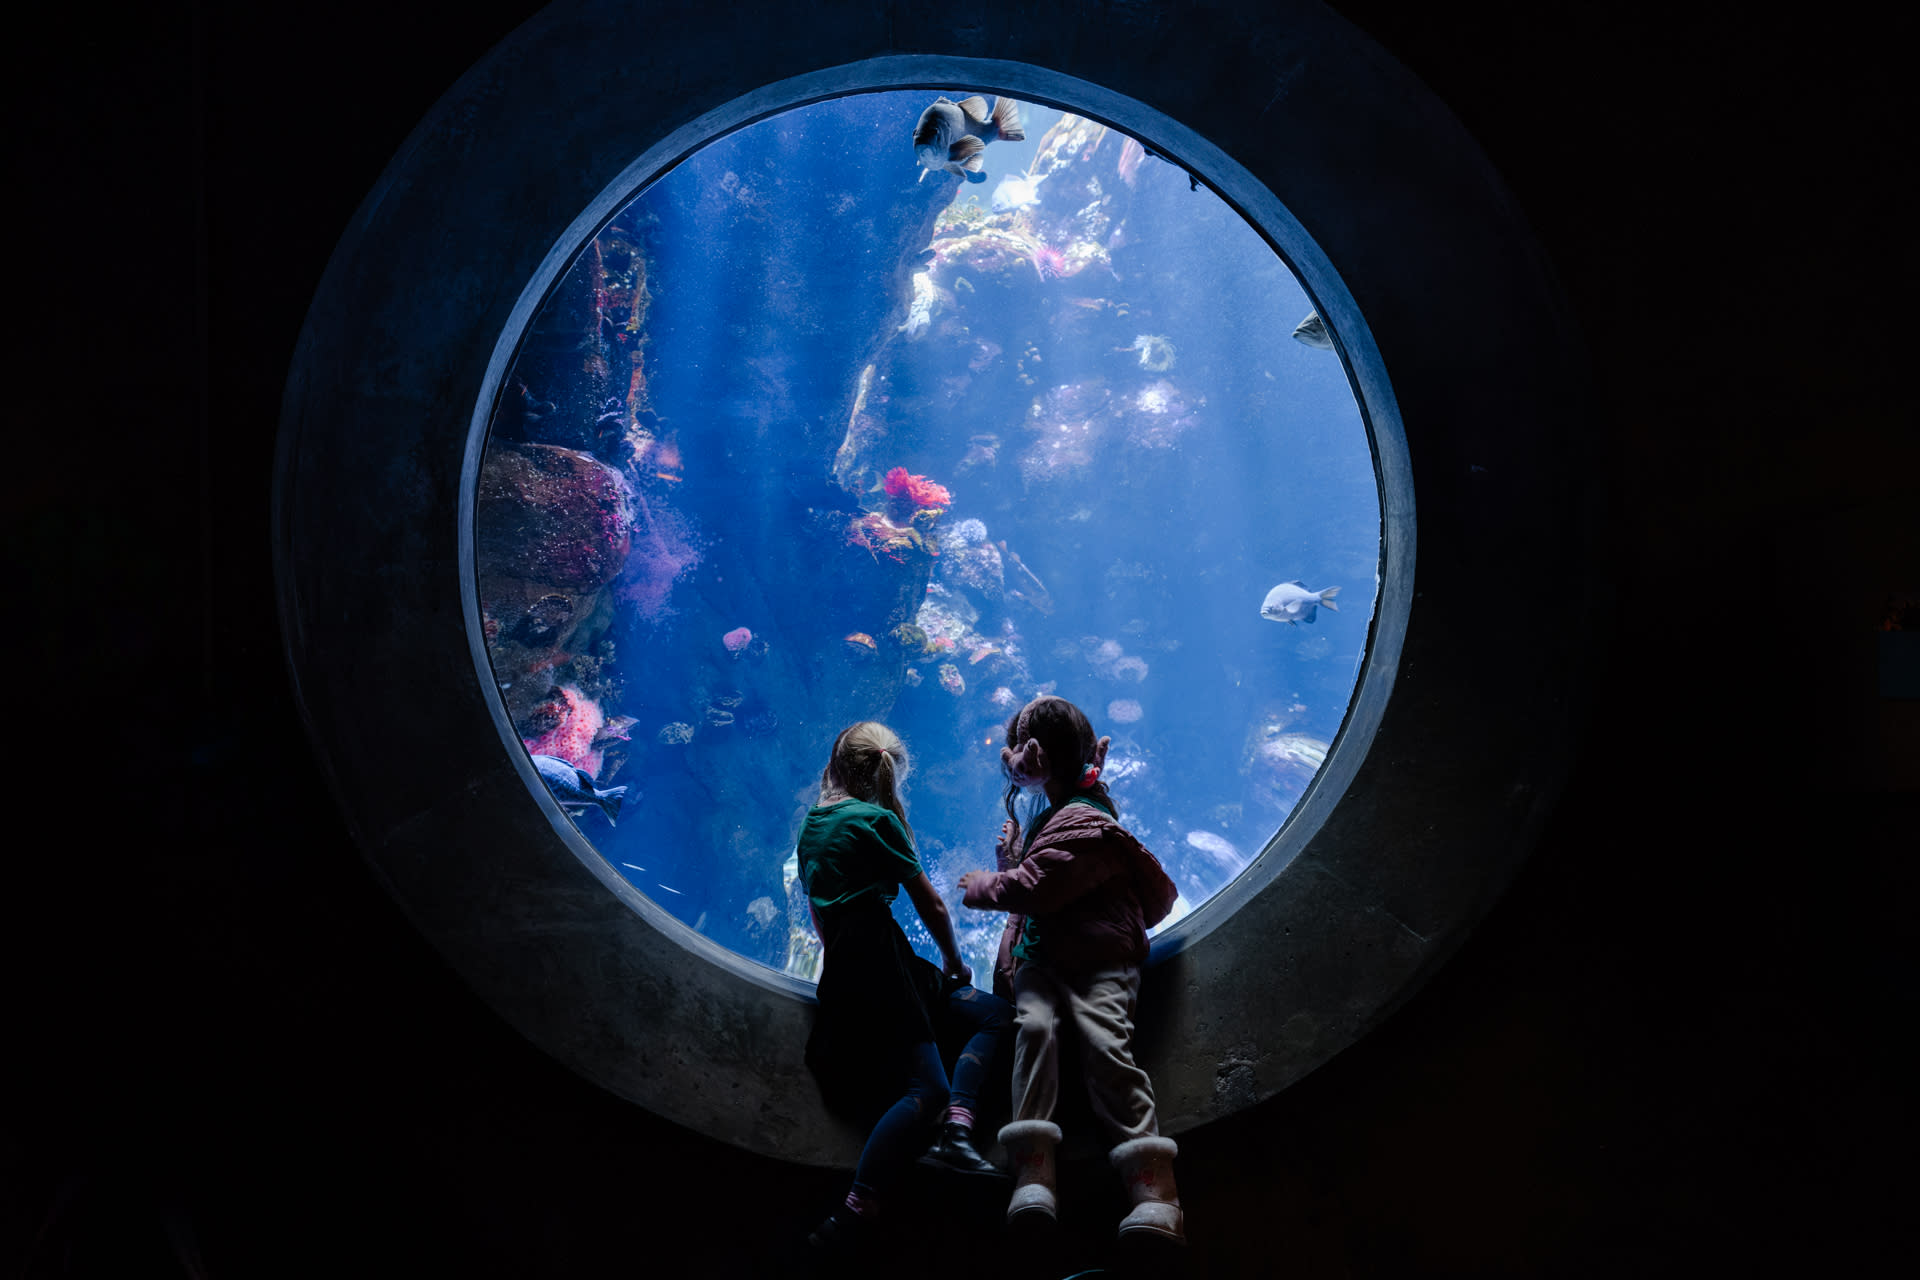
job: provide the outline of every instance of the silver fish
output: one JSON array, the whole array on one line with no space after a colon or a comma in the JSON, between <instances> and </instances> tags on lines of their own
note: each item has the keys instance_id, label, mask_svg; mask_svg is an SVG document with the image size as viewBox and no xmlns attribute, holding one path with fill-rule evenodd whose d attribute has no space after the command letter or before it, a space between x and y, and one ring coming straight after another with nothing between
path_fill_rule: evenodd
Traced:
<instances>
[{"instance_id":1,"label":"silver fish","mask_svg":"<svg viewBox=\"0 0 1920 1280\"><path fill-rule=\"evenodd\" d=\"M531 759L557 802L572 816L590 807L597 807L605 814L611 826L617 817L629 788L624 785L603 790L596 789L591 775L561 758L535 753Z\"/></svg>"},{"instance_id":2,"label":"silver fish","mask_svg":"<svg viewBox=\"0 0 1920 1280\"><path fill-rule=\"evenodd\" d=\"M1311 348L1330 351L1334 349L1332 339L1323 320L1316 311L1308 314L1297 326L1291 336L1296 340Z\"/></svg>"},{"instance_id":3,"label":"silver fish","mask_svg":"<svg viewBox=\"0 0 1920 1280\"><path fill-rule=\"evenodd\" d=\"M986 181L983 154L986 144L995 140L1022 141L1025 137L1015 101L1005 96L998 96L990 113L982 96L972 96L958 103L941 96L923 112L912 135L916 160L923 166L922 179L930 172L951 172L974 184Z\"/></svg>"},{"instance_id":4,"label":"silver fish","mask_svg":"<svg viewBox=\"0 0 1920 1280\"><path fill-rule=\"evenodd\" d=\"M1039 203L1038 187L1049 175L1044 174L1036 176L1018 174L1002 179L991 196L991 206L994 212L1004 212L1033 206Z\"/></svg>"},{"instance_id":5,"label":"silver fish","mask_svg":"<svg viewBox=\"0 0 1920 1280\"><path fill-rule=\"evenodd\" d=\"M1318 605L1338 613L1338 607L1330 600L1341 589L1337 586L1326 588L1316 592L1307 590L1300 580L1277 585L1267 595L1260 609L1260 615L1270 620L1296 625L1301 622L1312 623L1315 619Z\"/></svg>"}]
</instances>

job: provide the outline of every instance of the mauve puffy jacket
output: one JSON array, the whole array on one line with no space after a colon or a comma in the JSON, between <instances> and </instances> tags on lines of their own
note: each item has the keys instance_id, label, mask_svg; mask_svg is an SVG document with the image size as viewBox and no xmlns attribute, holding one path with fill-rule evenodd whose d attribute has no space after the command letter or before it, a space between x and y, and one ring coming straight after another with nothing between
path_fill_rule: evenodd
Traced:
<instances>
[{"instance_id":1,"label":"mauve puffy jacket","mask_svg":"<svg viewBox=\"0 0 1920 1280\"><path fill-rule=\"evenodd\" d=\"M1152 853L1104 811L1090 804L1069 804L1060 808L1034 837L1023 859L974 881L963 898L967 907L1009 911L1010 917L1001 939L994 981L995 992L1011 999L1012 950L1029 915L1039 920L1042 956L1049 969L1072 977L1125 965L1143 965L1150 949L1145 930L1166 917L1178 892Z\"/></svg>"}]
</instances>

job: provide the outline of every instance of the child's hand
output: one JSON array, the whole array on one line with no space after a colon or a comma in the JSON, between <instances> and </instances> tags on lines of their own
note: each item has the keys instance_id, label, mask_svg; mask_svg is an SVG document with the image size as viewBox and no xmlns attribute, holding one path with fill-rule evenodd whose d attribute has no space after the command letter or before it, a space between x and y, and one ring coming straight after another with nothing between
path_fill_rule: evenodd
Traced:
<instances>
[{"instance_id":1,"label":"child's hand","mask_svg":"<svg viewBox=\"0 0 1920 1280\"><path fill-rule=\"evenodd\" d=\"M1008 819L1003 824L995 847L995 851L998 864L1001 869L1007 869L1017 846L1019 827L1015 821Z\"/></svg>"},{"instance_id":2,"label":"child's hand","mask_svg":"<svg viewBox=\"0 0 1920 1280\"><path fill-rule=\"evenodd\" d=\"M978 870L972 870L960 876L958 886L964 898L974 884L984 882L989 873Z\"/></svg>"},{"instance_id":3,"label":"child's hand","mask_svg":"<svg viewBox=\"0 0 1920 1280\"><path fill-rule=\"evenodd\" d=\"M959 985L972 985L972 970L963 960L956 956L947 961L943 969L943 976L952 979L957 979Z\"/></svg>"}]
</instances>

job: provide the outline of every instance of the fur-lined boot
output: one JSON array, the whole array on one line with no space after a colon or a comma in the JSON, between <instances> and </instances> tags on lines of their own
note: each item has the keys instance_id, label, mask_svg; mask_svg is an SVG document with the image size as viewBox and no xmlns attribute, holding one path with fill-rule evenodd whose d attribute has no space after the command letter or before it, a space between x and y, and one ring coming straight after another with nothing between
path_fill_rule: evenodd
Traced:
<instances>
[{"instance_id":1,"label":"fur-lined boot","mask_svg":"<svg viewBox=\"0 0 1920 1280\"><path fill-rule=\"evenodd\" d=\"M1178 1146L1170 1139L1150 1135L1124 1142L1112 1150L1109 1159L1124 1181L1133 1207L1120 1224L1119 1233L1122 1239L1137 1235L1156 1237L1176 1243L1185 1243L1183 1215L1171 1166Z\"/></svg>"},{"instance_id":2,"label":"fur-lined boot","mask_svg":"<svg viewBox=\"0 0 1920 1280\"><path fill-rule=\"evenodd\" d=\"M1008 1153L1014 1181L1008 1211L1009 1224L1021 1219L1052 1221L1057 1218L1055 1149L1062 1135L1058 1125L1046 1120L1013 1121L1001 1129L998 1136Z\"/></svg>"}]
</instances>

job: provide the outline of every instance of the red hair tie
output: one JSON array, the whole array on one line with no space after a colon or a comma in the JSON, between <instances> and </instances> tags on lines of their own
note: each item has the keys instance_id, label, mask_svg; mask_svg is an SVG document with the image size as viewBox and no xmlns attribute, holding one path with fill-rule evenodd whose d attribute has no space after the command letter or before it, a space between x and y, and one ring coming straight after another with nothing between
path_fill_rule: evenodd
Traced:
<instances>
[{"instance_id":1,"label":"red hair tie","mask_svg":"<svg viewBox=\"0 0 1920 1280\"><path fill-rule=\"evenodd\" d=\"M1083 790L1093 787L1099 780L1110 743L1110 737L1102 737L1098 740L1092 760L1084 767L1079 786Z\"/></svg>"}]
</instances>

